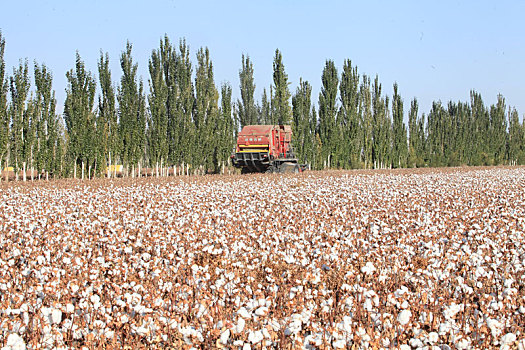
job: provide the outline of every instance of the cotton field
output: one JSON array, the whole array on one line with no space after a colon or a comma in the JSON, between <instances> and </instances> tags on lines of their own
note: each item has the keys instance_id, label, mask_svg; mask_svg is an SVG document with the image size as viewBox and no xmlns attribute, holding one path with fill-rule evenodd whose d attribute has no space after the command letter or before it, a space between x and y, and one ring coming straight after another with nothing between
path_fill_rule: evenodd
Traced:
<instances>
[{"instance_id":1,"label":"cotton field","mask_svg":"<svg viewBox=\"0 0 525 350\"><path fill-rule=\"evenodd\" d=\"M41 182L0 185L0 345L1 349L65 348L280 349L366 349L392 348L407 349L457 349L488 348L525 349L525 168L468 168L443 170L334 172L307 172L297 175L249 175L147 179Z\"/></svg>"}]
</instances>

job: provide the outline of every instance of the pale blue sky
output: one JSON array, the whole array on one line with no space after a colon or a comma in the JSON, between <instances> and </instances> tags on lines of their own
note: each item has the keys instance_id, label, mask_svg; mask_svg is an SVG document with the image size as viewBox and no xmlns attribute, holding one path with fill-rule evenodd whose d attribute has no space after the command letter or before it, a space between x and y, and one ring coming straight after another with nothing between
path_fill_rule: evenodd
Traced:
<instances>
[{"instance_id":1,"label":"pale blue sky","mask_svg":"<svg viewBox=\"0 0 525 350\"><path fill-rule=\"evenodd\" d=\"M74 66L75 54L77 49L90 70L96 74L100 50L109 52L114 83L120 77L119 56L128 40L134 45L133 55L145 84L149 90L147 65L151 50L157 48L165 32L174 43L184 36L189 44L193 60L199 47L209 46L213 62L216 85L226 81L231 83L236 98L239 94L238 74L242 53L250 55L254 64L256 86L256 97L259 101L263 87L269 87L272 81L272 61L276 47L281 50L293 93L301 77L313 85L313 101L317 103L321 82L321 73L326 59L333 59L340 73L344 59L350 58L360 71L373 77L378 74L385 94L392 95L392 84L397 81L407 114L411 98L416 96L420 103L420 113L429 111L432 101L468 101L471 88L481 93L486 104L495 103L497 94L504 94L508 105L517 107L521 117L525 112L525 23L525 1L315 1L311 0L227 1L178 1L174 0L128 1L95 0L91 1L57 0L24 1L0 0L0 28L6 41L5 57L8 75L21 58L28 58L31 65L34 60L49 66L54 74L54 83L60 111L64 102L66 82L65 72Z\"/></svg>"}]
</instances>

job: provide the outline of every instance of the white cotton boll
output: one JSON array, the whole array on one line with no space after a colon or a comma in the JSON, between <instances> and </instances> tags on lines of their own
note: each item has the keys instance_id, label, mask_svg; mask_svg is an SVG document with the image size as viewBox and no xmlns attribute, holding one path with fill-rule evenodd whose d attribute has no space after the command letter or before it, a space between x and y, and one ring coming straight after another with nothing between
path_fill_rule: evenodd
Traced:
<instances>
[{"instance_id":1,"label":"white cotton boll","mask_svg":"<svg viewBox=\"0 0 525 350\"><path fill-rule=\"evenodd\" d=\"M438 333L434 332L430 332L427 337L427 341L431 344L434 344L438 342L439 337Z\"/></svg>"},{"instance_id":2,"label":"white cotton boll","mask_svg":"<svg viewBox=\"0 0 525 350\"><path fill-rule=\"evenodd\" d=\"M399 349L402 350L411 350L411 347L409 345L403 344L404 345L400 345Z\"/></svg>"},{"instance_id":3,"label":"white cotton boll","mask_svg":"<svg viewBox=\"0 0 525 350\"><path fill-rule=\"evenodd\" d=\"M261 307L259 307L255 312L256 315L259 316L265 316L268 312L268 308L263 306Z\"/></svg>"},{"instance_id":4,"label":"white cotton boll","mask_svg":"<svg viewBox=\"0 0 525 350\"><path fill-rule=\"evenodd\" d=\"M220 336L220 340L221 344L226 345L228 342L230 335L231 332L230 329L228 329L223 332L222 332Z\"/></svg>"},{"instance_id":5,"label":"white cotton boll","mask_svg":"<svg viewBox=\"0 0 525 350\"><path fill-rule=\"evenodd\" d=\"M413 348L420 348L424 346L423 342L420 339L416 338L411 338L409 342L410 346Z\"/></svg>"},{"instance_id":6,"label":"white cotton boll","mask_svg":"<svg viewBox=\"0 0 525 350\"><path fill-rule=\"evenodd\" d=\"M454 303L447 307L446 306L443 312L443 313L446 319L453 319L455 318L457 313L463 309L463 305L462 304L458 304L460 305Z\"/></svg>"},{"instance_id":7,"label":"white cotton boll","mask_svg":"<svg viewBox=\"0 0 525 350\"><path fill-rule=\"evenodd\" d=\"M363 308L367 311L371 312L373 307L372 304L371 299L369 298L367 298L363 304Z\"/></svg>"},{"instance_id":8,"label":"white cotton boll","mask_svg":"<svg viewBox=\"0 0 525 350\"><path fill-rule=\"evenodd\" d=\"M249 343L244 343L242 350L251 350L251 347Z\"/></svg>"},{"instance_id":9,"label":"white cotton boll","mask_svg":"<svg viewBox=\"0 0 525 350\"><path fill-rule=\"evenodd\" d=\"M466 339L464 338L462 339L456 343L456 348L459 350L464 350L469 348L470 346L470 342Z\"/></svg>"},{"instance_id":10,"label":"white cotton boll","mask_svg":"<svg viewBox=\"0 0 525 350\"><path fill-rule=\"evenodd\" d=\"M108 328L105 328L104 332L104 336L109 339L112 339L114 337L115 333L114 331Z\"/></svg>"},{"instance_id":11,"label":"white cotton boll","mask_svg":"<svg viewBox=\"0 0 525 350\"><path fill-rule=\"evenodd\" d=\"M289 264L291 264L295 263L296 260L295 257L288 255L287 254L284 258L285 262Z\"/></svg>"},{"instance_id":12,"label":"white cotton boll","mask_svg":"<svg viewBox=\"0 0 525 350\"><path fill-rule=\"evenodd\" d=\"M264 337L261 331L251 331L249 332L248 341L251 342L252 344L256 344L258 343L264 339Z\"/></svg>"},{"instance_id":13,"label":"white cotton boll","mask_svg":"<svg viewBox=\"0 0 525 350\"><path fill-rule=\"evenodd\" d=\"M58 324L61 322L62 318L62 311L58 309L53 309L51 313L51 322L54 324Z\"/></svg>"},{"instance_id":14,"label":"white cotton boll","mask_svg":"<svg viewBox=\"0 0 525 350\"><path fill-rule=\"evenodd\" d=\"M236 333L240 333L243 332L245 325L245 320L241 317L239 317L237 324L235 329Z\"/></svg>"},{"instance_id":15,"label":"white cotton boll","mask_svg":"<svg viewBox=\"0 0 525 350\"><path fill-rule=\"evenodd\" d=\"M69 303L68 303L65 308L65 312L68 313L73 313L75 309L73 304Z\"/></svg>"},{"instance_id":16,"label":"white cotton boll","mask_svg":"<svg viewBox=\"0 0 525 350\"><path fill-rule=\"evenodd\" d=\"M72 284L70 287L72 291L73 294L77 293L78 289L79 291L79 286L75 285L76 284Z\"/></svg>"},{"instance_id":17,"label":"white cotton boll","mask_svg":"<svg viewBox=\"0 0 525 350\"><path fill-rule=\"evenodd\" d=\"M337 349L342 349L346 347L346 341L343 339L339 339L337 340L332 342L332 346Z\"/></svg>"},{"instance_id":18,"label":"white cotton boll","mask_svg":"<svg viewBox=\"0 0 525 350\"><path fill-rule=\"evenodd\" d=\"M238 311L237 314L241 317L245 319L249 319L251 316L249 312L247 311L245 307L241 307Z\"/></svg>"},{"instance_id":19,"label":"white cotton boll","mask_svg":"<svg viewBox=\"0 0 525 350\"><path fill-rule=\"evenodd\" d=\"M15 333L13 333L8 336L7 340L6 347L11 350L25 350L26 346L24 341L22 337Z\"/></svg>"},{"instance_id":20,"label":"white cotton boll","mask_svg":"<svg viewBox=\"0 0 525 350\"><path fill-rule=\"evenodd\" d=\"M406 309L400 312L397 319L398 321L401 325L405 325L409 322L412 315L411 311Z\"/></svg>"},{"instance_id":21,"label":"white cotton boll","mask_svg":"<svg viewBox=\"0 0 525 350\"><path fill-rule=\"evenodd\" d=\"M140 326L135 329L136 334L140 336L145 336L149 334L149 330L146 328L142 326Z\"/></svg>"},{"instance_id":22,"label":"white cotton boll","mask_svg":"<svg viewBox=\"0 0 525 350\"><path fill-rule=\"evenodd\" d=\"M124 252L128 254L131 254L133 251L132 247L128 246L124 248Z\"/></svg>"},{"instance_id":23,"label":"white cotton boll","mask_svg":"<svg viewBox=\"0 0 525 350\"><path fill-rule=\"evenodd\" d=\"M100 303L100 296L96 294L93 294L90 298L90 300L93 304L98 303Z\"/></svg>"},{"instance_id":24,"label":"white cotton boll","mask_svg":"<svg viewBox=\"0 0 525 350\"><path fill-rule=\"evenodd\" d=\"M517 338L515 334L513 333L507 333L502 337L500 341L502 345L513 344L516 340Z\"/></svg>"},{"instance_id":25,"label":"white cotton boll","mask_svg":"<svg viewBox=\"0 0 525 350\"><path fill-rule=\"evenodd\" d=\"M500 322L494 319L487 318L486 323L488 324L487 325L491 331L493 337L498 337L501 333L502 332L503 324Z\"/></svg>"},{"instance_id":26,"label":"white cotton boll","mask_svg":"<svg viewBox=\"0 0 525 350\"><path fill-rule=\"evenodd\" d=\"M361 272L367 274L365 275L369 275L373 273L376 269L372 262L368 262L361 268Z\"/></svg>"},{"instance_id":27,"label":"white cotton boll","mask_svg":"<svg viewBox=\"0 0 525 350\"><path fill-rule=\"evenodd\" d=\"M271 335L266 327L265 326L262 330L262 333L265 338L270 339L271 337Z\"/></svg>"},{"instance_id":28,"label":"white cotton boll","mask_svg":"<svg viewBox=\"0 0 525 350\"><path fill-rule=\"evenodd\" d=\"M409 304L407 300L403 301L403 302L400 307L403 309L407 309L409 306Z\"/></svg>"}]
</instances>

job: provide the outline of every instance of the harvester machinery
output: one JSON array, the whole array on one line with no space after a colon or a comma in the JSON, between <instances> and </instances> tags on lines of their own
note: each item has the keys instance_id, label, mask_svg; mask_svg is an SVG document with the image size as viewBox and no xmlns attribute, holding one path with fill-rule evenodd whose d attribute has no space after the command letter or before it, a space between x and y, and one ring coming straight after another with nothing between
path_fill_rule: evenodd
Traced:
<instances>
[{"instance_id":1,"label":"harvester machinery","mask_svg":"<svg viewBox=\"0 0 525 350\"><path fill-rule=\"evenodd\" d=\"M235 152L231 155L232 162L235 167L240 168L242 173L266 172L267 173L300 173L308 167L300 164L293 151L291 143L292 137L292 130L290 125L248 125L243 127L241 131L238 135Z\"/></svg>"}]
</instances>

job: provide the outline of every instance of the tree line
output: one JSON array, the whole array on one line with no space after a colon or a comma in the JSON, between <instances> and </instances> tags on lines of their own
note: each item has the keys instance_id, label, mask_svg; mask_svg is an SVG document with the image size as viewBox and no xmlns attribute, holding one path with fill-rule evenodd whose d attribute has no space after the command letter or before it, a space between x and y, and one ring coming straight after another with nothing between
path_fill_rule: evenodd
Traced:
<instances>
[{"instance_id":1,"label":"tree line","mask_svg":"<svg viewBox=\"0 0 525 350\"><path fill-rule=\"evenodd\" d=\"M46 65L35 62L31 70L27 60L21 60L10 75L6 72L4 58L5 41L0 31L0 167L46 174L56 177L98 176L105 175L109 164L122 164L126 172L135 174L140 168L174 166L196 173L218 173L228 164L237 134L245 124L291 124L293 129L293 144L298 158L315 169L388 168L436 166L525 164L525 123L520 121L517 109L507 107L503 96L499 95L495 105L486 106L478 92L471 91L469 102L434 102L429 113L420 114L417 98L410 102L406 125L404 101L395 82L392 96L385 95L379 78L360 73L350 60L345 60L340 73L333 60L327 60L321 74L321 90L316 104L313 97L311 84L301 79L292 94L280 51L276 49L273 64L273 84L263 91L260 100L255 97L254 66L249 56L242 55L239 73L239 100L232 99L232 87L228 82L217 86L214 81L213 66L208 47L197 50L195 67L185 38L174 44L166 35L160 40L159 47L152 50L148 63L149 78L146 85L138 74L138 65L132 57L133 45L128 42L120 55L121 77L117 83L113 82L108 54L101 51L96 74L88 70L78 51L73 67L66 73L67 83L63 114L58 114L52 74Z\"/></svg>"}]
</instances>

